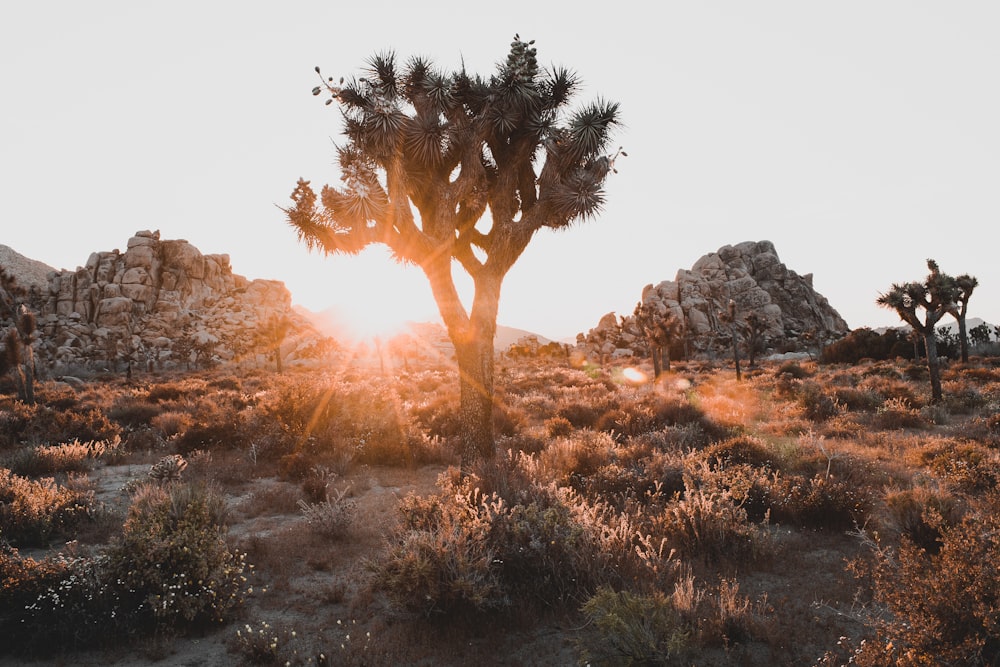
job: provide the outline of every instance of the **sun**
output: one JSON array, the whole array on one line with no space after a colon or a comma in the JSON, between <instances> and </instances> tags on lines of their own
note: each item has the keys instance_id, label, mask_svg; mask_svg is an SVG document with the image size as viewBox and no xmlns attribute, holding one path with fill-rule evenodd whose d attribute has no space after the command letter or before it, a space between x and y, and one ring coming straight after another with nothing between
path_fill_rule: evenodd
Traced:
<instances>
[{"instance_id":1,"label":"sun","mask_svg":"<svg viewBox=\"0 0 1000 667\"><path fill-rule=\"evenodd\" d=\"M327 333L333 337L357 341L373 341L376 337L386 340L408 331L411 323L439 323L441 319L426 276L418 267L397 263L383 247L372 247L354 256L299 256L295 263L287 267L287 274L293 278L291 288L293 301L322 316L329 324ZM461 282L456 279L461 296L465 297Z\"/></svg>"}]
</instances>

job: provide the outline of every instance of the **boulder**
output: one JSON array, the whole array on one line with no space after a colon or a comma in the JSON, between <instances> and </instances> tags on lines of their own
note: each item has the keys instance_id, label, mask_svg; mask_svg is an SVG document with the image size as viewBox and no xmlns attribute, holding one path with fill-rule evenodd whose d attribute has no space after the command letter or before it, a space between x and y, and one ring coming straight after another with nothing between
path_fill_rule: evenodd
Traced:
<instances>
[{"instance_id":1,"label":"boulder","mask_svg":"<svg viewBox=\"0 0 1000 667\"><path fill-rule=\"evenodd\" d=\"M731 329L726 318L730 300L734 301L737 322L744 322L747 315L754 313L763 321L762 340L766 347L805 348L812 343L802 335L808 333L812 339L836 339L849 331L848 325L826 299L814 290L812 274L799 275L781 262L773 243L765 240L725 246L698 259L691 268L678 270L674 279L646 286L641 291L641 303L660 315L670 312L683 323L686 348L711 355L723 350L722 342ZM646 341L632 317L627 315L620 324L614 313L608 313L584 338L583 346L593 354L606 354L608 342L625 343L636 353L645 353Z\"/></svg>"}]
</instances>

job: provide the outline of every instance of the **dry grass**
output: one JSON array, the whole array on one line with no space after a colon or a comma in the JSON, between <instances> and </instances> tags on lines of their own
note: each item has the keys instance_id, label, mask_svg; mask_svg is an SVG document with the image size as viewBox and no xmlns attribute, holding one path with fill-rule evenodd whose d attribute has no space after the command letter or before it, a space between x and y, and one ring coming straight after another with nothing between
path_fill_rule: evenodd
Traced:
<instances>
[{"instance_id":1,"label":"dry grass","mask_svg":"<svg viewBox=\"0 0 1000 667\"><path fill-rule=\"evenodd\" d=\"M233 659L309 664L321 652L342 657L344 664L394 664L418 654L434 664L493 663L502 647L505 659L532 665L539 654L615 662L631 651L655 662L697 657L700 665L814 664L818 657L878 665L870 646L928 652L928 638L908 631L906 622L952 622L929 573L941 562L957 568L965 557L995 558L994 545L969 531L970 521L991 510L1000 472L1000 381L997 367L982 360L946 368L944 403L931 406L920 366L883 362L831 367L810 362L766 364L738 383L730 370L679 364L656 383L625 383L620 368L573 368L561 360L508 360L498 372L502 455L464 480L456 471L434 479L455 457L457 391L452 369L430 368L372 378L359 368L343 373L305 372L175 376L144 384L96 383L79 392L40 384L40 405L29 408L0 396L0 543L70 559L65 542L76 538L90 557L114 550L133 497L109 495L99 480L104 467L131 460L137 480L160 457L177 452L189 461L180 482L204 485L225 502L228 543L257 567L246 618L208 639L226 644ZM29 598L79 565L28 559L2 546L0 604ZM993 661L991 626L974 626L954 647ZM893 593L890 583L915 576L923 598ZM977 581L978 604L992 615L1000 612L989 587ZM129 641L163 643L165 639L146 628ZM589 620L598 634L568 630ZM250 623L254 638L234 634ZM446 637L442 617L455 624Z\"/></svg>"}]
</instances>

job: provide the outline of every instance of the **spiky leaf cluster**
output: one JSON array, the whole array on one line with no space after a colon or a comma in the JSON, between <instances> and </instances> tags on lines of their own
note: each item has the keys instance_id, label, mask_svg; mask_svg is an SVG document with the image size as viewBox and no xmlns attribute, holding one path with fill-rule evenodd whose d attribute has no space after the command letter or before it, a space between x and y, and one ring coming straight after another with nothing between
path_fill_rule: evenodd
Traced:
<instances>
[{"instance_id":1,"label":"spiky leaf cluster","mask_svg":"<svg viewBox=\"0 0 1000 667\"><path fill-rule=\"evenodd\" d=\"M541 69L534 44L515 36L506 58L489 79L471 75L463 67L453 72L442 71L426 58L413 57L400 67L393 51L378 54L368 60L362 76L337 84L329 77L312 91L340 104L346 143L337 148L342 184L323 187L318 197L308 181L299 180L286 215L307 246L329 253L354 253L375 242L387 245L400 260L422 264L442 255L457 259L474 276L493 260L500 276L513 263L535 231L543 227L560 228L594 215L604 204L603 182L614 166L614 156L607 154L611 133L618 122L618 104L599 100L573 112L566 110L579 84L576 75L564 68Z\"/></svg>"},{"instance_id":2,"label":"spiky leaf cluster","mask_svg":"<svg viewBox=\"0 0 1000 667\"><path fill-rule=\"evenodd\" d=\"M923 282L894 283L888 292L881 294L876 301L878 305L894 310L902 320L921 333L933 332L933 327L945 314L955 312L960 294L959 287L955 278L940 271L936 262L932 259L927 259L929 273ZM924 310L924 319L922 322L919 311Z\"/></svg>"}]
</instances>

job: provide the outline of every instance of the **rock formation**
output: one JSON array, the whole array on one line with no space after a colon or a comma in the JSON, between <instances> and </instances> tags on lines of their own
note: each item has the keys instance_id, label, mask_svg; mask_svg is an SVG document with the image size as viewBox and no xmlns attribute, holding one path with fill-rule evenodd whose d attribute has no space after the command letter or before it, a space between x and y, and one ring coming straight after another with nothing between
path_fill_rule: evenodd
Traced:
<instances>
[{"instance_id":1,"label":"rock formation","mask_svg":"<svg viewBox=\"0 0 1000 667\"><path fill-rule=\"evenodd\" d=\"M720 340L728 334L730 328L719 316L727 311L730 300L735 303L736 319L740 323L752 312L763 322L762 341L764 348L805 349L817 341L837 338L850 331L847 324L825 298L813 289L812 274L800 275L786 267L780 260L771 241L758 241L725 246L700 258L689 270L679 270L674 280L646 286L641 292L641 302L661 315L668 312L683 322L688 353L711 355L721 350ZM581 341L587 352L604 356L641 352L645 344L644 337L629 314L618 323L613 312L603 318Z\"/></svg>"},{"instance_id":2,"label":"rock formation","mask_svg":"<svg viewBox=\"0 0 1000 667\"><path fill-rule=\"evenodd\" d=\"M287 317L292 324L282 353L294 356L293 349L318 337L307 320L292 310L290 294L282 282L271 280L251 280L233 273L228 254L203 254L186 240L161 240L159 232L139 231L128 241L125 253L118 250L91 253L85 265L73 270L48 271L45 285L39 286L37 263L12 252L0 257L6 270L13 274L21 286L31 288L29 304L37 312L39 333L35 345L39 362L59 371L79 366L116 365L119 359L162 368L186 366L205 354L217 361L228 361L255 348L254 336L270 317ZM29 273L24 270L25 265L35 270Z\"/></svg>"}]
</instances>

